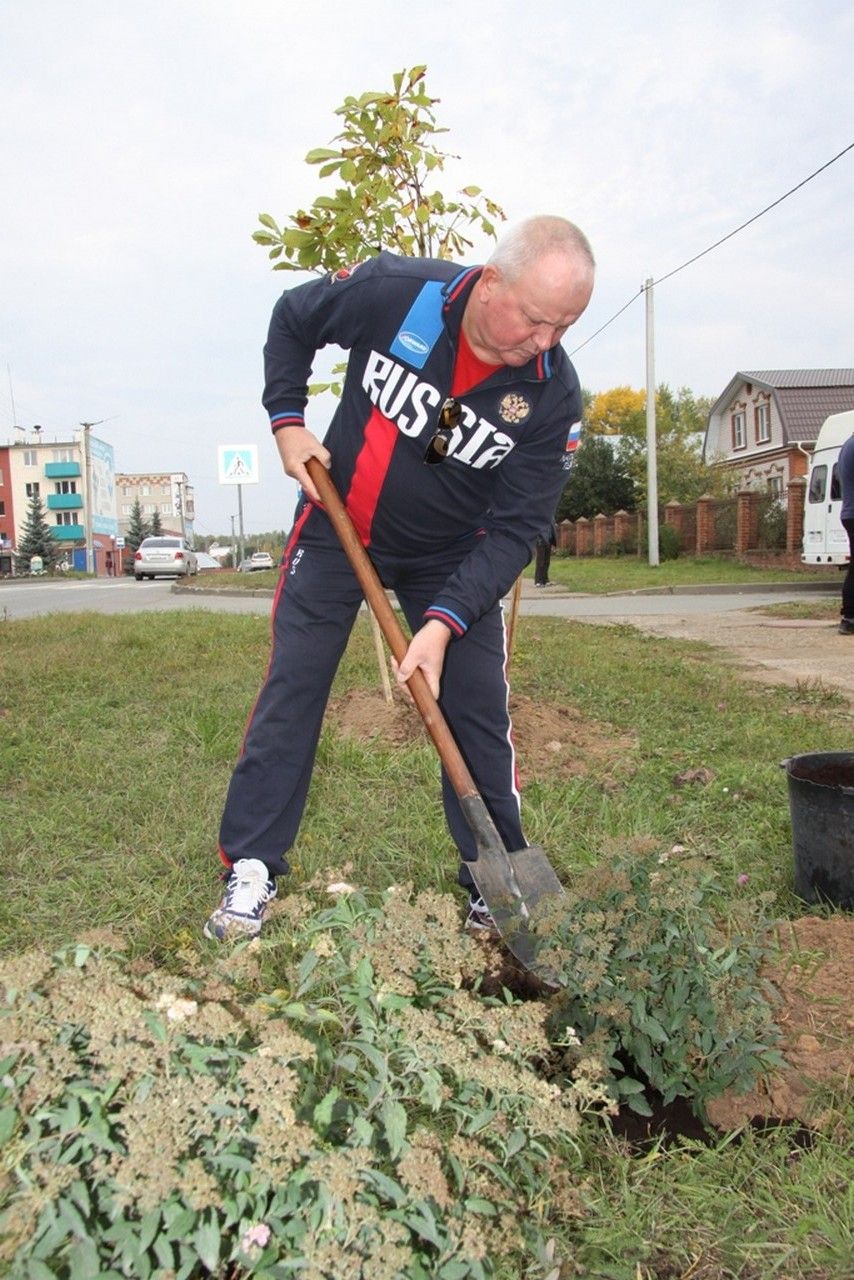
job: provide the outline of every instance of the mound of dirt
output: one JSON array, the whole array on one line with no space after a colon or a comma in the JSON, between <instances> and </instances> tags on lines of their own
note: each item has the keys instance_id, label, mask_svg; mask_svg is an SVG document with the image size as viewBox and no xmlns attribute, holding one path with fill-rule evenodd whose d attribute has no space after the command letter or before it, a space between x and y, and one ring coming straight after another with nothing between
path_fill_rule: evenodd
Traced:
<instances>
[{"instance_id":1,"label":"mound of dirt","mask_svg":"<svg viewBox=\"0 0 854 1280\"><path fill-rule=\"evenodd\" d=\"M617 733L611 726L587 719L575 708L541 703L519 696L512 696L511 703L513 733L522 781L592 775L600 779L605 787L617 786L632 768L637 743L633 735ZM379 691L356 689L330 702L329 721L340 734L364 741L374 739L394 745L408 745L426 733L418 711L396 692L390 705Z\"/></svg>"},{"instance_id":2,"label":"mound of dirt","mask_svg":"<svg viewBox=\"0 0 854 1280\"><path fill-rule=\"evenodd\" d=\"M716 1127L727 1132L755 1120L797 1121L816 1128L822 1123L821 1105L815 1094L820 1085L837 1091L849 1087L854 1051L854 917L842 914L825 919L811 916L778 925L780 957L763 972L778 1000L774 1014L783 1034L781 1049L787 1065L764 1086L742 1095L725 1094L708 1105L709 1118Z\"/></svg>"}]
</instances>

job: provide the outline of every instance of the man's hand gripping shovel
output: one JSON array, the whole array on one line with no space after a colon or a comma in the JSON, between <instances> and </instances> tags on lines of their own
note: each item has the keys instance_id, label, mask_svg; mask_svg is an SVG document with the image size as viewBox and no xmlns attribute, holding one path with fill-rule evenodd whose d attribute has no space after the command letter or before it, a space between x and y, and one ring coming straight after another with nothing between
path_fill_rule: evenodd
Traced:
<instances>
[{"instance_id":1,"label":"man's hand gripping shovel","mask_svg":"<svg viewBox=\"0 0 854 1280\"><path fill-rule=\"evenodd\" d=\"M565 892L541 846L532 846L512 852L506 849L438 705L420 669L407 681L410 692L437 750L476 842L477 860L466 864L506 946L524 967L550 985L557 985L555 977L538 963L536 940L529 927L530 913L544 897L561 895ZM310 458L305 465L395 660L400 663L408 650L408 642L380 581L327 470L317 458Z\"/></svg>"}]
</instances>

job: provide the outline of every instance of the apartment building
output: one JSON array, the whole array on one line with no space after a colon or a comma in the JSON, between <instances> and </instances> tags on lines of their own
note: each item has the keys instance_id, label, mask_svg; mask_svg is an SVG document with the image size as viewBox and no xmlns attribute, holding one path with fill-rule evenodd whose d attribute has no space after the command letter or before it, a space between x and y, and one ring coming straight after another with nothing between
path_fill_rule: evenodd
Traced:
<instances>
[{"instance_id":1,"label":"apartment building","mask_svg":"<svg viewBox=\"0 0 854 1280\"><path fill-rule=\"evenodd\" d=\"M143 520L148 524L156 513L159 517L163 532L178 534L192 540L195 514L193 488L186 473L117 473L115 479L118 529L121 537L126 536L135 502L139 501Z\"/></svg>"},{"instance_id":2,"label":"apartment building","mask_svg":"<svg viewBox=\"0 0 854 1280\"><path fill-rule=\"evenodd\" d=\"M53 536L59 543L69 567L98 574L108 574L118 562L116 538L118 534L115 504L114 450L111 444L83 432L78 439L44 440L41 427L22 432L24 439L0 446L0 572L14 572L14 553L26 523L32 497L40 497Z\"/></svg>"}]
</instances>

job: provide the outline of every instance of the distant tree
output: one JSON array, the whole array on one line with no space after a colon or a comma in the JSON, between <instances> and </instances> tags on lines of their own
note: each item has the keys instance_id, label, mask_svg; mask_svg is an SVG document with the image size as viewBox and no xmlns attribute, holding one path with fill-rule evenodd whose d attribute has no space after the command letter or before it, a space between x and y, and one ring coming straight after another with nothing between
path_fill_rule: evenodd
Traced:
<instances>
[{"instance_id":1,"label":"distant tree","mask_svg":"<svg viewBox=\"0 0 854 1280\"><path fill-rule=\"evenodd\" d=\"M705 492L722 493L723 479L720 472L703 461L702 446L712 400L707 397L697 397L687 386L674 393L667 384L661 384L656 391L656 435L657 489L660 502L676 499L683 502L692 502ZM637 504L645 506L647 486L646 396L644 391L625 386L619 386L592 396L584 416L585 436L594 433L619 437L617 456L622 468L633 479Z\"/></svg>"},{"instance_id":2,"label":"distant tree","mask_svg":"<svg viewBox=\"0 0 854 1280\"><path fill-rule=\"evenodd\" d=\"M634 484L611 443L601 435L592 432L583 436L557 510L557 520L576 520L581 516L591 518L600 512L609 515L620 509L630 511L635 509Z\"/></svg>"},{"instance_id":3,"label":"distant tree","mask_svg":"<svg viewBox=\"0 0 854 1280\"><path fill-rule=\"evenodd\" d=\"M137 497L133 504L125 540L126 550L132 554L136 552L144 538L149 536L149 528L143 517L140 501Z\"/></svg>"},{"instance_id":4,"label":"distant tree","mask_svg":"<svg viewBox=\"0 0 854 1280\"><path fill-rule=\"evenodd\" d=\"M675 499L682 502L692 502L707 492L718 494L723 492L723 475L703 460L702 446L712 400L707 397L697 397L687 386L674 393L666 383L658 387L656 395L656 434L657 486L659 501L665 502ZM639 505L645 505L647 486L646 408L639 419L632 415L627 416L622 429L618 453L626 470L633 478Z\"/></svg>"},{"instance_id":5,"label":"distant tree","mask_svg":"<svg viewBox=\"0 0 854 1280\"><path fill-rule=\"evenodd\" d=\"M149 531L152 536L161 536L163 532L163 527L159 511L155 508L153 515L149 523Z\"/></svg>"},{"instance_id":6,"label":"distant tree","mask_svg":"<svg viewBox=\"0 0 854 1280\"><path fill-rule=\"evenodd\" d=\"M59 558L59 547L46 518L44 506L38 493L32 495L18 545L16 555L19 569L27 572L32 557L37 556L41 557L45 569L52 570Z\"/></svg>"},{"instance_id":7,"label":"distant tree","mask_svg":"<svg viewBox=\"0 0 854 1280\"><path fill-rule=\"evenodd\" d=\"M606 435L642 435L645 430L645 392L621 385L605 391L593 394L585 408L584 422L586 431Z\"/></svg>"}]
</instances>

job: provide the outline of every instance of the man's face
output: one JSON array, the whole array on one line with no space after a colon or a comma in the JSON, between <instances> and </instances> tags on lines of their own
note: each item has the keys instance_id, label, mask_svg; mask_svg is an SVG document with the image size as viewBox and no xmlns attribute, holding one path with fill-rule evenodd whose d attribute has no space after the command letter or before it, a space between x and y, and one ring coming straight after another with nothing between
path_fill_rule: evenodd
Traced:
<instances>
[{"instance_id":1,"label":"man's face","mask_svg":"<svg viewBox=\"0 0 854 1280\"><path fill-rule=\"evenodd\" d=\"M477 303L472 315L472 331L470 339L491 362L516 367L524 365L532 358L556 345L566 331L582 314L591 296L593 281L592 271L582 259L568 259L560 253L542 256L513 281L505 279L495 267L487 265L479 281Z\"/></svg>"}]
</instances>

